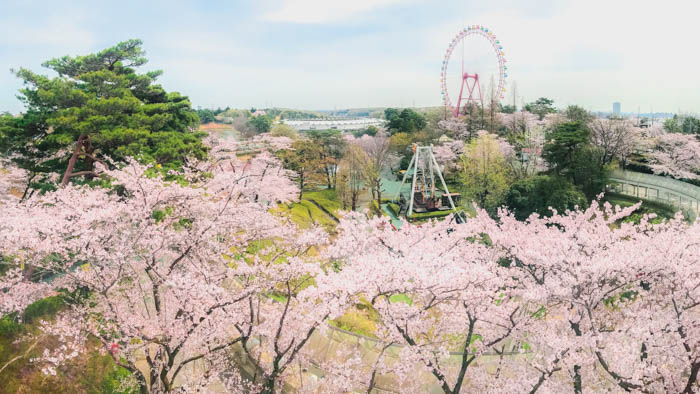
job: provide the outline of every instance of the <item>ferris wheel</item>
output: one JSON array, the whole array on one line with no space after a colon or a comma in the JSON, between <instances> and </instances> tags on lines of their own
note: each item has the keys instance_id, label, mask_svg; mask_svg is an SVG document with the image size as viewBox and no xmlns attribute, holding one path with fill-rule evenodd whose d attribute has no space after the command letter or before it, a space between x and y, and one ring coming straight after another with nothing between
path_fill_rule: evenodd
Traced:
<instances>
[{"instance_id":1,"label":"ferris wheel","mask_svg":"<svg viewBox=\"0 0 700 394\"><path fill-rule=\"evenodd\" d=\"M462 109L472 105L484 107L484 97L482 89L483 83L487 84L487 99L497 102L505 96L505 82L508 75L508 69L502 46L494 33L484 26L474 25L461 29L451 42L444 56L442 63L441 78L442 98L445 106L451 110L456 118Z\"/></svg>"}]
</instances>

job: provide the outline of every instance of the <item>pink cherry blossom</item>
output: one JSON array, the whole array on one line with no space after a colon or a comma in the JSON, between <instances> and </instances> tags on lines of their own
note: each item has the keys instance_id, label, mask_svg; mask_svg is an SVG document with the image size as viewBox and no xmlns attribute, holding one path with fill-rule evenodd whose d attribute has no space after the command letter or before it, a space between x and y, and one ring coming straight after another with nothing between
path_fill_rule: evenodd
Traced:
<instances>
[{"instance_id":1,"label":"pink cherry blossom","mask_svg":"<svg viewBox=\"0 0 700 394\"><path fill-rule=\"evenodd\" d=\"M651 154L651 167L654 172L660 174L667 174L675 178L700 179L700 142L696 136L676 133L668 133L661 136L657 139L655 147Z\"/></svg>"}]
</instances>

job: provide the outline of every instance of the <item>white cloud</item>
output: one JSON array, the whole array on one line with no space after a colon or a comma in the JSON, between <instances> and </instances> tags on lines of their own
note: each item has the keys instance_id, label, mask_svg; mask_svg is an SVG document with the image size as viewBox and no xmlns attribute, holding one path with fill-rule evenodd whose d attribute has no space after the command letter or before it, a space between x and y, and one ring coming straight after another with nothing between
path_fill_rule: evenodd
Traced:
<instances>
[{"instance_id":1,"label":"white cloud","mask_svg":"<svg viewBox=\"0 0 700 394\"><path fill-rule=\"evenodd\" d=\"M282 0L281 5L274 10L263 15L263 20L277 22L285 22L309 24L319 24L337 22L347 20L378 8L384 7L402 2L401 0Z\"/></svg>"}]
</instances>

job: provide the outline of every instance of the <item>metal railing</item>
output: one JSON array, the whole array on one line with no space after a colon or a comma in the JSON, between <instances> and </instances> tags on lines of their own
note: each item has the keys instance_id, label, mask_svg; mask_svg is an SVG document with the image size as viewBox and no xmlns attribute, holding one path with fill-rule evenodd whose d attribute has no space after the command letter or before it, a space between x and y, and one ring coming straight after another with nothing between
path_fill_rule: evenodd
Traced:
<instances>
[{"instance_id":1,"label":"metal railing","mask_svg":"<svg viewBox=\"0 0 700 394\"><path fill-rule=\"evenodd\" d=\"M610 175L610 179L613 183L609 188L609 190L625 195L645 200L663 203L685 212L692 212L696 216L700 215L700 187L691 184L666 177L630 171L617 170L613 170Z\"/></svg>"}]
</instances>

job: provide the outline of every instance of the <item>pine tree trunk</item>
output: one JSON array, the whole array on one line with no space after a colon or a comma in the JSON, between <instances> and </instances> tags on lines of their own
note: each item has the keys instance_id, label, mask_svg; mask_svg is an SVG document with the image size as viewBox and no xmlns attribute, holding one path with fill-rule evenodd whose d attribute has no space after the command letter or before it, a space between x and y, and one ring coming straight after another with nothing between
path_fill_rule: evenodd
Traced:
<instances>
[{"instance_id":1,"label":"pine tree trunk","mask_svg":"<svg viewBox=\"0 0 700 394\"><path fill-rule=\"evenodd\" d=\"M62 179L61 185L64 186L68 184L74 169L82 147L83 147L84 141L86 137L85 135L80 135L77 142L73 153L70 159L66 170Z\"/></svg>"},{"instance_id":2,"label":"pine tree trunk","mask_svg":"<svg viewBox=\"0 0 700 394\"><path fill-rule=\"evenodd\" d=\"M85 140L86 141L84 145L85 147L85 152L90 156L86 156L86 160L87 170L93 172L94 172L94 165L95 161L91 156L93 156L95 148L93 147L90 139L88 135ZM88 178L91 179L95 177L94 175L87 175Z\"/></svg>"}]
</instances>

